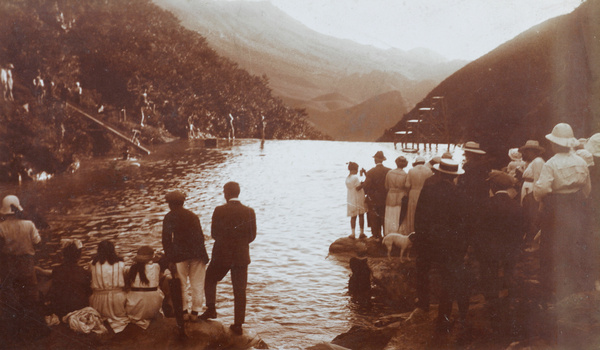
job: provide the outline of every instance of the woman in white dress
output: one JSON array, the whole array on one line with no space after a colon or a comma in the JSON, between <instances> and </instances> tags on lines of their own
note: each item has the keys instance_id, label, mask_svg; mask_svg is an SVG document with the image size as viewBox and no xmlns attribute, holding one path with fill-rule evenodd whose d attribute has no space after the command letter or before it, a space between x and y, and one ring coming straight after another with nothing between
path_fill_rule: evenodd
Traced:
<instances>
[{"instance_id":1,"label":"woman in white dress","mask_svg":"<svg viewBox=\"0 0 600 350\"><path fill-rule=\"evenodd\" d=\"M350 238L355 238L356 221L357 217L359 218L360 232L359 238L366 238L364 231L364 213L368 212L365 202L365 195L361 181L358 175L358 164L350 161L348 165L349 174L346 179L347 195L347 216L351 218L350 222L352 234L351 232Z\"/></svg>"},{"instance_id":2,"label":"woman in white dress","mask_svg":"<svg viewBox=\"0 0 600 350\"><path fill-rule=\"evenodd\" d=\"M425 165L425 159L419 155L415 160L412 167L408 172L406 184L408 191L408 200L407 213L403 222L401 230L405 235L414 232L414 217L419 196L425 182L433 173L429 167Z\"/></svg>"},{"instance_id":3,"label":"woman in white dress","mask_svg":"<svg viewBox=\"0 0 600 350\"><path fill-rule=\"evenodd\" d=\"M386 200L384 235L391 233L400 233L399 229L399 225L401 210L402 198L407 195L406 181L407 177L407 173L403 169L409 164L405 157L401 156L395 159L395 161L397 168L388 172L386 176L385 187L388 190Z\"/></svg>"},{"instance_id":4,"label":"woman in white dress","mask_svg":"<svg viewBox=\"0 0 600 350\"><path fill-rule=\"evenodd\" d=\"M114 245L110 240L106 240L99 243L97 250L97 254L93 259L90 265L90 269L92 276L92 288L93 292L90 298L90 306L97 310L100 314L109 324L115 333L122 332L129 322L125 309L126 294L123 289L125 285L124 275L125 271L125 266L122 258L117 255L115 249Z\"/></svg>"},{"instance_id":5,"label":"woman in white dress","mask_svg":"<svg viewBox=\"0 0 600 350\"><path fill-rule=\"evenodd\" d=\"M134 259L135 263L131 267L126 275L126 283L130 287L127 294L126 311L131 323L135 324L143 329L147 329L150 324L151 319L155 318L160 312L164 295L159 287L160 267L157 263L151 263L154 256L154 250L148 246L143 246L138 249L137 254Z\"/></svg>"}]
</instances>

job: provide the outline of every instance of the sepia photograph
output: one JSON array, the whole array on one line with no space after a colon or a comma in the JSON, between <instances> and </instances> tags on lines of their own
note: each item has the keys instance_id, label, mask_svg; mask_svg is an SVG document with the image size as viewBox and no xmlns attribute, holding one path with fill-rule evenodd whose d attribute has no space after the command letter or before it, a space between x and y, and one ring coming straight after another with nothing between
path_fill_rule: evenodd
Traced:
<instances>
[{"instance_id":1,"label":"sepia photograph","mask_svg":"<svg viewBox=\"0 0 600 350\"><path fill-rule=\"evenodd\" d=\"M274 349L345 350L440 349L600 349L600 0L0 0L0 349Z\"/></svg>"}]
</instances>

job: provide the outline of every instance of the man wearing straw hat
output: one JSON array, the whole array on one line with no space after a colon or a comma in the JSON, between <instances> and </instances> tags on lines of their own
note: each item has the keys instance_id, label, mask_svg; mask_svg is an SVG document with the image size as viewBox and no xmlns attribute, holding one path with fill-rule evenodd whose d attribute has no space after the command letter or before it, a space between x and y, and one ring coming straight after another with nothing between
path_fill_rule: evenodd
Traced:
<instances>
[{"instance_id":1,"label":"man wearing straw hat","mask_svg":"<svg viewBox=\"0 0 600 350\"><path fill-rule=\"evenodd\" d=\"M589 196L591 189L590 177L586 162L570 151L579 143L574 136L571 126L565 123L558 123L546 137L551 142L555 155L544 164L539 179L535 182L533 192L536 199L542 202L541 226L540 263L540 277L545 292L543 302L552 302L552 292L558 298L562 298L571 294L583 291L593 290L593 282L591 257L589 253L589 247L592 243L590 233L588 209L585 204L585 199Z\"/></svg>"},{"instance_id":2,"label":"man wearing straw hat","mask_svg":"<svg viewBox=\"0 0 600 350\"><path fill-rule=\"evenodd\" d=\"M367 199L368 211L367 216L373 238L382 239L382 227L384 222L387 191L385 187L385 181L387 174L391 169L386 167L382 164L386 159L382 151L378 151L373 157L376 165L366 173L366 177L363 186Z\"/></svg>"},{"instance_id":3,"label":"man wearing straw hat","mask_svg":"<svg viewBox=\"0 0 600 350\"><path fill-rule=\"evenodd\" d=\"M457 176L464 173L456 161L449 159L442 159L440 163L433 166L434 175L427 179L418 199L415 216L413 242L417 255L416 265L417 293L418 300L415 311L411 314L411 318L425 314L429 309L429 271L433 265L440 271L441 279L441 294L439 298L438 316L436 323L436 332L441 335L449 331L451 324L452 301L456 298L459 309L459 319L463 325L466 320L469 303L467 285L464 281L464 259L467 249L467 239L463 225L460 193L454 181Z\"/></svg>"}]
</instances>

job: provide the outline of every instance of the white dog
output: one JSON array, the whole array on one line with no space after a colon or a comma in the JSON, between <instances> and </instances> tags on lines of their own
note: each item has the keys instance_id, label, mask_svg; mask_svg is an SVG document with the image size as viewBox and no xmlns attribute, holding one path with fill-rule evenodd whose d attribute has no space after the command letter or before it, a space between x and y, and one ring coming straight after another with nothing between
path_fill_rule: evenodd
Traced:
<instances>
[{"instance_id":1,"label":"white dog","mask_svg":"<svg viewBox=\"0 0 600 350\"><path fill-rule=\"evenodd\" d=\"M391 253L393 246L397 246L397 247L401 248L400 258L402 263L404 262L404 256L405 252L412 246L412 242L409 237L414 233L412 233L409 235L405 235L397 233L389 233L383 238L382 243L386 246L388 258L391 259ZM410 257L409 257L407 252L406 256L409 261L411 261Z\"/></svg>"}]
</instances>

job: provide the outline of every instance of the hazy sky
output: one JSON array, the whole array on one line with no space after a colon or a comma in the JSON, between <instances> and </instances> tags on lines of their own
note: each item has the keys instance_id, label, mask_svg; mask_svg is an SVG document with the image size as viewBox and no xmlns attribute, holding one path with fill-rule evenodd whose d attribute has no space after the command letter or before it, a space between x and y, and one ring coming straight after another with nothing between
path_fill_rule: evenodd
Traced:
<instances>
[{"instance_id":1,"label":"hazy sky","mask_svg":"<svg viewBox=\"0 0 600 350\"><path fill-rule=\"evenodd\" d=\"M450 59L476 59L527 29L550 18L570 12L581 4L581 0L267 0L311 28L319 32L337 37L351 39L360 43L373 45L382 48L396 47L405 50L420 47L432 49Z\"/></svg>"}]
</instances>

